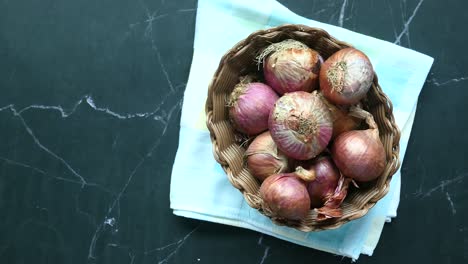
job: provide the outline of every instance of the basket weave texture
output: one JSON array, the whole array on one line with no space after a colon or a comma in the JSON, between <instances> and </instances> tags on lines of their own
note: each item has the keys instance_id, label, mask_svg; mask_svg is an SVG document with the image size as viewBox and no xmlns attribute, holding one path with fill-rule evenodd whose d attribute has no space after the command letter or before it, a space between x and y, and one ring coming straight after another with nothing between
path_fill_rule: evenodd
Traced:
<instances>
[{"instance_id":1,"label":"basket weave texture","mask_svg":"<svg viewBox=\"0 0 468 264\"><path fill-rule=\"evenodd\" d=\"M260 71L255 58L262 50L271 44L287 39L294 39L304 43L321 54L324 59L341 49L352 46L332 37L324 30L303 25L284 25L266 30L256 31L230 49L222 58L209 87L206 105L207 126L210 132L214 156L218 163L223 167L231 184L241 191L248 204L270 218L276 225L284 225L306 232L337 228L350 221L364 216L389 190L390 180L399 167L399 143L400 133L394 119L392 103L379 86L377 76L375 76L371 87L366 97L361 102L366 110L372 114L378 126L381 140L386 152L387 164L383 173L377 180L360 188L351 188L345 200L341 206L343 213L342 217L330 219L325 221L317 221L317 214L314 210L310 210L309 215L300 222L292 222L274 218L262 209L263 201L259 194L260 183L248 170L244 161L244 154L247 147L238 140L238 133L234 129L229 119L229 110L227 106L227 101L231 92L242 76Z\"/></svg>"}]
</instances>

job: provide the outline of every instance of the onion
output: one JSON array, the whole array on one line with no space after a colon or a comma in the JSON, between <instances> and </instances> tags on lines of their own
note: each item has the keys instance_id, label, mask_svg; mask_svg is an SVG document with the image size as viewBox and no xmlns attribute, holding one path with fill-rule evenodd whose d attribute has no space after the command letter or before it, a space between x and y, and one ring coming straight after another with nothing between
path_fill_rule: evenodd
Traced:
<instances>
[{"instance_id":1,"label":"onion","mask_svg":"<svg viewBox=\"0 0 468 264\"><path fill-rule=\"evenodd\" d=\"M316 221L322 221L331 218L337 218L342 216L342 209L340 207L347 195L350 182L352 182L352 178L345 178L338 170L329 156L322 156L316 159L296 163L305 166L309 174L315 177L314 181L307 183L308 190L311 201L311 206L317 213Z\"/></svg>"},{"instance_id":2,"label":"onion","mask_svg":"<svg viewBox=\"0 0 468 264\"><path fill-rule=\"evenodd\" d=\"M353 181L349 178L345 178L342 174L339 179L338 184L333 193L330 197L329 196L322 207L314 209L318 214L317 217L317 221L322 221L331 218L338 218L342 216L342 211L341 207L340 207L347 195L350 182Z\"/></svg>"},{"instance_id":3,"label":"onion","mask_svg":"<svg viewBox=\"0 0 468 264\"><path fill-rule=\"evenodd\" d=\"M269 122L269 127L272 137L279 149L289 157L300 160L307 160L314 157L324 150L331 138L332 134L332 122L330 113L326 106L316 93L310 93L299 91L286 94L277 101L270 115Z\"/></svg>"},{"instance_id":4,"label":"onion","mask_svg":"<svg viewBox=\"0 0 468 264\"><path fill-rule=\"evenodd\" d=\"M311 202L311 207L315 208L323 206L326 201L333 195L338 184L338 181L340 177L340 173L338 169L335 165L330 157L326 156L322 156L316 159L315 159L310 162L309 166L305 166L304 168L314 173L316 177L314 181L310 182L307 187Z\"/></svg>"},{"instance_id":5,"label":"onion","mask_svg":"<svg viewBox=\"0 0 468 264\"><path fill-rule=\"evenodd\" d=\"M370 129L365 130L356 130L343 133L336 138L332 146L331 151L334 162L341 172L347 177L353 178L357 181L365 182L373 180L381 175L386 165L386 156L384 148L379 138L379 132L376 124L371 114L361 109L355 109L351 111L353 115L365 117Z\"/></svg>"},{"instance_id":6,"label":"onion","mask_svg":"<svg viewBox=\"0 0 468 264\"><path fill-rule=\"evenodd\" d=\"M229 115L234 127L239 131L248 135L256 135L268 129L268 120L270 112L278 98L278 95L268 86L262 83L256 82L252 82L250 76L242 79L240 83L236 85L229 98L228 105L230 108Z\"/></svg>"},{"instance_id":7,"label":"onion","mask_svg":"<svg viewBox=\"0 0 468 264\"><path fill-rule=\"evenodd\" d=\"M311 49L303 43L292 39L288 39L281 42L272 44L263 51L257 58L259 62L263 62L263 70L266 83L272 87L275 91L281 95L289 92L300 91L306 91L310 92L318 88L318 81L321 63L324 61L317 51Z\"/></svg>"},{"instance_id":8,"label":"onion","mask_svg":"<svg viewBox=\"0 0 468 264\"><path fill-rule=\"evenodd\" d=\"M245 153L248 167L253 176L262 181L271 175L281 173L286 171L288 167L288 160L286 156L280 151L278 149L271 136L270 132L266 131L256 137L250 145Z\"/></svg>"},{"instance_id":9,"label":"onion","mask_svg":"<svg viewBox=\"0 0 468 264\"><path fill-rule=\"evenodd\" d=\"M337 106L328 101L321 92L317 95L319 95L330 111L333 123L333 130L332 139L336 138L340 134L344 132L353 130L357 128L360 124L361 120L355 117L348 114L348 110L341 106Z\"/></svg>"},{"instance_id":10,"label":"onion","mask_svg":"<svg viewBox=\"0 0 468 264\"><path fill-rule=\"evenodd\" d=\"M288 173L276 174L269 177L262 183L260 190L260 195L263 200L263 210L274 218L292 220L300 220L305 218L309 212L310 208L310 200L306 186L306 181L314 180L314 175L299 167L297 171L293 173Z\"/></svg>"},{"instance_id":11,"label":"onion","mask_svg":"<svg viewBox=\"0 0 468 264\"><path fill-rule=\"evenodd\" d=\"M333 103L347 105L354 104L360 101L367 93L372 83L374 76L373 66L367 56L359 50L352 48L345 48L335 53L326 60L323 64L320 71L320 87L325 97Z\"/></svg>"}]
</instances>

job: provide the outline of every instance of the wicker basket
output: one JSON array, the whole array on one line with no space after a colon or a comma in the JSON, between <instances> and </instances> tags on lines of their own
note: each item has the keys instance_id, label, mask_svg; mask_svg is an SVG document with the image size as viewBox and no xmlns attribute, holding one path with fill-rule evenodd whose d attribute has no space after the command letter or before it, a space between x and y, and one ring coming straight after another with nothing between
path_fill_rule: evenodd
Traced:
<instances>
[{"instance_id":1,"label":"wicker basket","mask_svg":"<svg viewBox=\"0 0 468 264\"><path fill-rule=\"evenodd\" d=\"M210 132L213 145L214 158L221 164L233 186L241 191L247 203L252 207L271 218L275 224L289 226L305 232L337 228L345 223L363 216L388 192L391 177L399 167L399 141L400 133L394 119L392 111L392 103L379 86L377 77L374 78L372 86L366 97L362 102L364 106L374 117L379 129L380 137L386 151L387 165L382 175L375 181L361 188L351 188L341 207L343 211L343 216L339 218L329 219L325 221L316 221L317 213L312 209L307 218L299 222L286 222L270 217L262 208L262 200L259 194L260 183L251 175L244 162L244 155L246 147L237 140L237 132L233 129L228 116L227 99L241 76L258 71L255 59L259 52L269 45L290 38L301 41L319 52L325 59L337 51L350 45L334 38L322 29L312 28L302 25L285 25L255 32L237 44L224 55L210 85L206 104L207 126Z\"/></svg>"}]
</instances>

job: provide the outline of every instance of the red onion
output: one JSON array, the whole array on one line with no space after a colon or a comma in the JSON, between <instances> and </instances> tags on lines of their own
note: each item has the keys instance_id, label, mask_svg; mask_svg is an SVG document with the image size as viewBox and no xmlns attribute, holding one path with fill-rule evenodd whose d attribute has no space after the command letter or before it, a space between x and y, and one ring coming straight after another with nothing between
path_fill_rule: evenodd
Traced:
<instances>
[{"instance_id":1,"label":"red onion","mask_svg":"<svg viewBox=\"0 0 468 264\"><path fill-rule=\"evenodd\" d=\"M337 137L332 146L331 151L334 162L341 172L346 176L362 182L370 181L375 179L381 175L386 165L386 156L384 148L379 138L379 132L376 124L371 114L363 110L358 110L356 109L352 111L354 115L366 116L365 117L370 129L364 130L356 130L343 133Z\"/></svg>"},{"instance_id":2,"label":"red onion","mask_svg":"<svg viewBox=\"0 0 468 264\"><path fill-rule=\"evenodd\" d=\"M276 174L269 177L262 183L260 190L260 195L263 200L263 210L275 218L293 220L300 220L305 218L309 212L310 208L310 199L307 190L305 181L313 180L313 175L299 167L298 172L290 173Z\"/></svg>"},{"instance_id":3,"label":"red onion","mask_svg":"<svg viewBox=\"0 0 468 264\"><path fill-rule=\"evenodd\" d=\"M246 78L237 84L230 96L228 104L230 108L229 114L234 127L239 131L248 135L255 135L268 129L268 120L270 112L279 96L268 86L262 83L256 82L250 82L250 79Z\"/></svg>"},{"instance_id":4,"label":"red onion","mask_svg":"<svg viewBox=\"0 0 468 264\"><path fill-rule=\"evenodd\" d=\"M329 142L332 135L332 122L329 110L315 92L311 94L306 92L299 91L286 94L277 101L270 115L269 124L271 135L280 150L281 150L289 157L300 160L307 160L314 157L324 150Z\"/></svg>"},{"instance_id":5,"label":"red onion","mask_svg":"<svg viewBox=\"0 0 468 264\"><path fill-rule=\"evenodd\" d=\"M324 62L320 71L320 87L325 97L333 103L347 105L354 104L360 101L367 93L372 83L374 76L373 66L367 56L359 50L352 48L345 48L335 53Z\"/></svg>"},{"instance_id":6,"label":"red onion","mask_svg":"<svg viewBox=\"0 0 468 264\"><path fill-rule=\"evenodd\" d=\"M280 151L278 149L271 136L270 132L266 131L256 137L250 145L245 153L248 167L253 176L262 181L271 175L281 173L286 171L288 167L288 160L286 156Z\"/></svg>"},{"instance_id":7,"label":"red onion","mask_svg":"<svg viewBox=\"0 0 468 264\"><path fill-rule=\"evenodd\" d=\"M306 45L296 40L288 39L281 42L272 44L263 51L258 58L259 61L263 61L263 70L266 83L272 87L277 92L281 95L289 92L300 91L305 91L310 92L318 88L318 82L320 67L323 60L317 51L311 49Z\"/></svg>"},{"instance_id":8,"label":"red onion","mask_svg":"<svg viewBox=\"0 0 468 264\"><path fill-rule=\"evenodd\" d=\"M340 134L344 132L353 130L357 128L360 124L361 120L348 114L348 110L342 106L337 106L328 101L323 95L322 93L318 93L320 97L327 106L331 114L332 119L333 123L333 130L332 139L336 138Z\"/></svg>"},{"instance_id":9,"label":"red onion","mask_svg":"<svg viewBox=\"0 0 468 264\"><path fill-rule=\"evenodd\" d=\"M317 208L321 206L333 195L338 184L338 181L340 177L340 173L338 169L335 165L330 157L326 156L323 156L311 161L309 166L306 166L305 169L313 171L316 177L314 181L310 182L307 187L309 194L312 208Z\"/></svg>"},{"instance_id":10,"label":"red onion","mask_svg":"<svg viewBox=\"0 0 468 264\"><path fill-rule=\"evenodd\" d=\"M338 184L333 193L330 197L329 196L322 207L314 209L318 214L317 217L317 221L322 221L331 218L338 218L342 216L342 211L341 207L340 207L347 195L349 186L351 179L349 178L345 178L342 174L338 180Z\"/></svg>"}]
</instances>

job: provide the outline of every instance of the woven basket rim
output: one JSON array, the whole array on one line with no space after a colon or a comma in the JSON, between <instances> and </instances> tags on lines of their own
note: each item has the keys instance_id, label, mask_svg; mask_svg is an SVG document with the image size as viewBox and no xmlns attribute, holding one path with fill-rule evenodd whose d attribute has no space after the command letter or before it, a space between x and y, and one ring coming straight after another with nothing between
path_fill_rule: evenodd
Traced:
<instances>
[{"instance_id":1,"label":"woven basket rim","mask_svg":"<svg viewBox=\"0 0 468 264\"><path fill-rule=\"evenodd\" d=\"M209 86L208 95L205 106L206 118L206 124L209 131L212 144L214 157L226 173L231 184L241 192L249 206L256 209L265 214L259 207L261 201L256 194L247 190L243 184L250 179L240 178L240 175L234 175L233 168L229 165L232 154L229 158L226 155L227 146L222 146L222 137L229 129L224 126L220 130L218 125L223 125L221 121L215 119L215 104L220 105L219 100L214 100L214 97L218 98L217 90L219 83L223 81L220 75L224 69L224 66L241 54L243 50L248 49L251 43L283 34L295 38L298 36L316 36L327 44L340 49L353 46L345 42L336 39L323 29L311 27L299 24L287 24L263 30L259 30L252 33L244 39L240 41L224 54L214 75ZM378 102L372 105L377 108L378 117L376 121L379 125L379 131L381 128L388 132L383 135L383 142L388 142L386 149L387 153L387 165L385 170L381 177L385 177L382 186L365 201L364 205L351 214L337 219L333 219L318 223L313 221L303 221L293 224L285 222L272 218L274 223L280 225L285 225L303 231L317 231L337 228L350 221L362 217L382 198L388 193L392 176L398 169L400 165L399 154L399 144L400 132L396 124L393 114L393 107L391 102L387 95L383 92L378 82L377 74L376 73L371 89L376 98L373 102L369 98L369 103ZM231 145L230 148L237 147Z\"/></svg>"}]
</instances>

